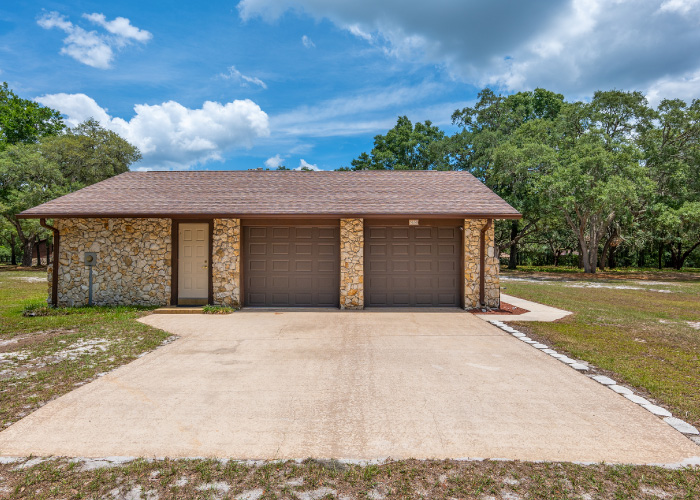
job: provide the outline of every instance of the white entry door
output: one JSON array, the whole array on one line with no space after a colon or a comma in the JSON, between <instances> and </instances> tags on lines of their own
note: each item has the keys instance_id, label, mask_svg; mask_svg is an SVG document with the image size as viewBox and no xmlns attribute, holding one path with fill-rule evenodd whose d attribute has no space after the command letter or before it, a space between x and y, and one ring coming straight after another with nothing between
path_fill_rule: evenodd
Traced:
<instances>
[{"instance_id":1,"label":"white entry door","mask_svg":"<svg viewBox=\"0 0 700 500\"><path fill-rule=\"evenodd\" d=\"M208 300L208 263L209 245L208 237L209 223L180 223L178 239L178 304L183 305L197 305L206 304Z\"/></svg>"}]
</instances>

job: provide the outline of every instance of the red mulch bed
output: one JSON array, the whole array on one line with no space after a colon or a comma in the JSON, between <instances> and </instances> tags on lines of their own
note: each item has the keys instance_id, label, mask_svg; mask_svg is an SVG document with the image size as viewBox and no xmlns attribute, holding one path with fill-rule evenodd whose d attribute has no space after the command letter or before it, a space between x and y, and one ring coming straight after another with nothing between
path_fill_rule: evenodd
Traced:
<instances>
[{"instance_id":1,"label":"red mulch bed","mask_svg":"<svg viewBox=\"0 0 700 500\"><path fill-rule=\"evenodd\" d=\"M529 312L528 310L521 308L515 306L501 301L499 309L488 310L484 312L480 309L474 309L470 310L471 313L476 314L482 314L487 315L492 314L501 314L518 315Z\"/></svg>"}]
</instances>

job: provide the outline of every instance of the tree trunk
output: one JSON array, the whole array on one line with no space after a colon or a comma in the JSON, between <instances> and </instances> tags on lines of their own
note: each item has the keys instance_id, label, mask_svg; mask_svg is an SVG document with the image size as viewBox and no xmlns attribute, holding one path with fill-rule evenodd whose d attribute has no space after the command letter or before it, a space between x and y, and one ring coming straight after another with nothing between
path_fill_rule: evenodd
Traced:
<instances>
[{"instance_id":1,"label":"tree trunk","mask_svg":"<svg viewBox=\"0 0 700 500\"><path fill-rule=\"evenodd\" d=\"M700 241L693 245L687 250L681 254L681 243L679 243L678 248L678 255L675 260L674 265L675 269L680 270L683 266L685 261L694 250L700 245Z\"/></svg>"},{"instance_id":2,"label":"tree trunk","mask_svg":"<svg viewBox=\"0 0 700 500\"><path fill-rule=\"evenodd\" d=\"M517 268L517 244L516 239L518 235L519 224L519 220L513 220L511 224L511 240L509 261L508 268L514 270Z\"/></svg>"},{"instance_id":3,"label":"tree trunk","mask_svg":"<svg viewBox=\"0 0 700 500\"><path fill-rule=\"evenodd\" d=\"M602 272L605 268L605 264L607 259L608 252L611 251L612 246L613 242L617 239L618 235L617 227L615 228L612 233L607 239L604 245L603 250L600 256L599 261L599 267Z\"/></svg>"},{"instance_id":4,"label":"tree trunk","mask_svg":"<svg viewBox=\"0 0 700 500\"><path fill-rule=\"evenodd\" d=\"M615 258L616 252L617 247L611 247L610 250L608 260L608 266L610 269L614 269L617 267L616 264Z\"/></svg>"},{"instance_id":5,"label":"tree trunk","mask_svg":"<svg viewBox=\"0 0 700 500\"><path fill-rule=\"evenodd\" d=\"M659 270L663 269L663 242L659 240L658 255L658 268Z\"/></svg>"},{"instance_id":6,"label":"tree trunk","mask_svg":"<svg viewBox=\"0 0 700 500\"><path fill-rule=\"evenodd\" d=\"M578 268L580 269L584 268L583 254L583 250L581 246L580 241L578 244Z\"/></svg>"},{"instance_id":7,"label":"tree trunk","mask_svg":"<svg viewBox=\"0 0 700 500\"><path fill-rule=\"evenodd\" d=\"M26 267L31 267L33 262L34 246L34 239L28 237L23 243L23 248L24 252L22 260L22 265Z\"/></svg>"},{"instance_id":8,"label":"tree trunk","mask_svg":"<svg viewBox=\"0 0 700 500\"><path fill-rule=\"evenodd\" d=\"M41 249L41 241L37 238L35 242L35 246L37 259L37 266L42 266L41 255L40 253Z\"/></svg>"},{"instance_id":9,"label":"tree trunk","mask_svg":"<svg viewBox=\"0 0 700 500\"><path fill-rule=\"evenodd\" d=\"M14 234L11 234L10 240L11 252L11 263L14 267L15 266L17 265L16 244Z\"/></svg>"}]
</instances>

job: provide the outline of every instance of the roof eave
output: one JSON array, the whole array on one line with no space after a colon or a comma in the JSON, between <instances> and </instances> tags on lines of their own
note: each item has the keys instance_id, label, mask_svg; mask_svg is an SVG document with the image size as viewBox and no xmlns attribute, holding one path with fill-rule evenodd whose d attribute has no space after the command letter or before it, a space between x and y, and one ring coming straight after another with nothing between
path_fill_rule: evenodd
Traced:
<instances>
[{"instance_id":1,"label":"roof eave","mask_svg":"<svg viewBox=\"0 0 700 500\"><path fill-rule=\"evenodd\" d=\"M96 213L92 212L60 213L29 213L23 212L15 216L19 219L60 219L83 218L154 218L177 219L207 219L222 218L255 219L284 218L326 218L330 219L349 218L449 218L482 219L486 218L495 219L521 219L523 214L517 213L287 213L283 214L275 213L260 214L242 213L233 214L229 213Z\"/></svg>"}]
</instances>

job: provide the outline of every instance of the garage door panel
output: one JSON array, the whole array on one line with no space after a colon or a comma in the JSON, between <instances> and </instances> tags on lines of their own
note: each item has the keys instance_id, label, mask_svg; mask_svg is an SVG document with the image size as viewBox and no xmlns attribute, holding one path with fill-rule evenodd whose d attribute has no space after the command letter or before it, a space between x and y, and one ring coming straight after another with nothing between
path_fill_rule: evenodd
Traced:
<instances>
[{"instance_id":1,"label":"garage door panel","mask_svg":"<svg viewBox=\"0 0 700 500\"><path fill-rule=\"evenodd\" d=\"M301 239L312 239L314 235L314 231L312 230L315 228L306 227L302 227L304 228L295 228L295 232L296 238Z\"/></svg>"},{"instance_id":2,"label":"garage door panel","mask_svg":"<svg viewBox=\"0 0 700 500\"><path fill-rule=\"evenodd\" d=\"M415 276L413 279L413 289L416 290L416 294L421 293L420 291L423 290L431 291L436 288L438 281L437 277L431 276Z\"/></svg>"},{"instance_id":3,"label":"garage door panel","mask_svg":"<svg viewBox=\"0 0 700 500\"><path fill-rule=\"evenodd\" d=\"M335 250L336 246L333 244L320 243L318 244L317 245L318 251L318 255L333 258L335 254Z\"/></svg>"},{"instance_id":4,"label":"garage door panel","mask_svg":"<svg viewBox=\"0 0 700 500\"><path fill-rule=\"evenodd\" d=\"M319 293L316 302L316 306L329 307L336 307L337 303L335 294L329 292L327 293Z\"/></svg>"},{"instance_id":5,"label":"garage door panel","mask_svg":"<svg viewBox=\"0 0 700 500\"><path fill-rule=\"evenodd\" d=\"M369 255L387 255L387 245L384 243L373 243L369 245L368 246L368 251Z\"/></svg>"},{"instance_id":6,"label":"garage door panel","mask_svg":"<svg viewBox=\"0 0 700 500\"><path fill-rule=\"evenodd\" d=\"M306 244L295 244L295 251L297 255L311 255L312 253L312 244L308 244L304 243Z\"/></svg>"},{"instance_id":7,"label":"garage door panel","mask_svg":"<svg viewBox=\"0 0 700 500\"><path fill-rule=\"evenodd\" d=\"M408 306L412 305L411 300L411 294L403 292L393 293L391 299L387 305L392 306Z\"/></svg>"},{"instance_id":8,"label":"garage door panel","mask_svg":"<svg viewBox=\"0 0 700 500\"><path fill-rule=\"evenodd\" d=\"M450 240L458 238L459 231L458 228L450 227L437 227L437 239L446 239Z\"/></svg>"},{"instance_id":9,"label":"garage door panel","mask_svg":"<svg viewBox=\"0 0 700 500\"><path fill-rule=\"evenodd\" d=\"M325 261L320 261L317 263L318 269L319 272L330 273L335 272L336 268L335 262L331 261L327 261L323 260Z\"/></svg>"},{"instance_id":10,"label":"garage door panel","mask_svg":"<svg viewBox=\"0 0 700 500\"><path fill-rule=\"evenodd\" d=\"M405 227L401 227L403 228L392 228L391 233L391 237L394 239L401 239L405 240L409 238L409 228Z\"/></svg>"},{"instance_id":11,"label":"garage door panel","mask_svg":"<svg viewBox=\"0 0 700 500\"><path fill-rule=\"evenodd\" d=\"M387 234L388 228L382 227L368 227L365 233L368 238L374 241L385 239L387 238Z\"/></svg>"},{"instance_id":12,"label":"garage door panel","mask_svg":"<svg viewBox=\"0 0 700 500\"><path fill-rule=\"evenodd\" d=\"M263 287L267 287L268 282L273 290L284 289L289 289L289 276L272 276L271 278L264 281Z\"/></svg>"},{"instance_id":13,"label":"garage door panel","mask_svg":"<svg viewBox=\"0 0 700 500\"><path fill-rule=\"evenodd\" d=\"M405 226L401 227L387 226L369 226L365 232L366 241L365 268L365 306L460 306L461 246L459 224L453 226Z\"/></svg>"},{"instance_id":14,"label":"garage door panel","mask_svg":"<svg viewBox=\"0 0 700 500\"><path fill-rule=\"evenodd\" d=\"M426 227L416 227L415 230L415 238L418 239L433 239L435 235L434 236L434 232L431 230L434 228Z\"/></svg>"},{"instance_id":15,"label":"garage door panel","mask_svg":"<svg viewBox=\"0 0 700 500\"><path fill-rule=\"evenodd\" d=\"M253 293L248 296L248 305L255 306L264 306L265 304L266 295L263 293Z\"/></svg>"},{"instance_id":16,"label":"garage door panel","mask_svg":"<svg viewBox=\"0 0 700 500\"><path fill-rule=\"evenodd\" d=\"M440 243L438 246L438 255L452 256L459 251L458 246L457 244L448 244Z\"/></svg>"},{"instance_id":17,"label":"garage door panel","mask_svg":"<svg viewBox=\"0 0 700 500\"><path fill-rule=\"evenodd\" d=\"M273 239L288 239L290 236L290 228L286 227L273 227L275 228L271 228L272 236ZM264 236L264 237L268 237L268 236L267 232Z\"/></svg>"},{"instance_id":18,"label":"garage door panel","mask_svg":"<svg viewBox=\"0 0 700 500\"><path fill-rule=\"evenodd\" d=\"M409 272L410 268L410 264L409 261L392 260L391 263L391 270L394 272Z\"/></svg>"},{"instance_id":19,"label":"garage door panel","mask_svg":"<svg viewBox=\"0 0 700 500\"><path fill-rule=\"evenodd\" d=\"M267 268L267 262L263 260L253 260L248 262L248 269L249 271L258 272L265 272Z\"/></svg>"},{"instance_id":20,"label":"garage door panel","mask_svg":"<svg viewBox=\"0 0 700 500\"><path fill-rule=\"evenodd\" d=\"M437 276L438 283L438 287L440 290L451 289L457 288L459 284L456 277L444 276Z\"/></svg>"},{"instance_id":21,"label":"garage door panel","mask_svg":"<svg viewBox=\"0 0 700 500\"><path fill-rule=\"evenodd\" d=\"M265 255L267 252L267 245L264 243L250 243L248 251L249 255L253 256L258 255Z\"/></svg>"},{"instance_id":22,"label":"garage door panel","mask_svg":"<svg viewBox=\"0 0 700 500\"><path fill-rule=\"evenodd\" d=\"M391 283L391 288L395 290L408 290L411 288L412 278L409 276L402 276L398 277L392 277L390 281Z\"/></svg>"},{"instance_id":23,"label":"garage door panel","mask_svg":"<svg viewBox=\"0 0 700 500\"><path fill-rule=\"evenodd\" d=\"M415 306L433 306L433 293L415 293Z\"/></svg>"},{"instance_id":24,"label":"garage door panel","mask_svg":"<svg viewBox=\"0 0 700 500\"><path fill-rule=\"evenodd\" d=\"M267 228L263 227L256 227L254 228L250 228L251 230L248 235L250 239L259 238L265 238L265 237L267 233Z\"/></svg>"},{"instance_id":25,"label":"garage door panel","mask_svg":"<svg viewBox=\"0 0 700 500\"><path fill-rule=\"evenodd\" d=\"M414 256L431 256L435 254L433 246L434 245L422 243L417 243L414 247Z\"/></svg>"},{"instance_id":26,"label":"garage door panel","mask_svg":"<svg viewBox=\"0 0 700 500\"><path fill-rule=\"evenodd\" d=\"M408 244L395 244L390 246L390 252L393 257L409 257L410 248ZM385 254L387 253L385 249ZM386 250L386 244L385 247Z\"/></svg>"},{"instance_id":27,"label":"garage door panel","mask_svg":"<svg viewBox=\"0 0 700 500\"><path fill-rule=\"evenodd\" d=\"M243 255L245 274L245 305L252 306L284 307L289 306L326 306L337 307L339 302L339 227L302 227L272 226L266 227L244 226L243 231L244 249Z\"/></svg>"},{"instance_id":28,"label":"garage door panel","mask_svg":"<svg viewBox=\"0 0 700 500\"><path fill-rule=\"evenodd\" d=\"M417 272L425 272L432 273L437 267L433 261L423 260L416 260L415 263L414 270Z\"/></svg>"},{"instance_id":29,"label":"garage door panel","mask_svg":"<svg viewBox=\"0 0 700 500\"><path fill-rule=\"evenodd\" d=\"M289 271L289 261L287 260L274 260L270 263L272 264L272 271L275 272L285 272Z\"/></svg>"},{"instance_id":30,"label":"garage door panel","mask_svg":"<svg viewBox=\"0 0 700 500\"><path fill-rule=\"evenodd\" d=\"M288 255L289 253L289 245L285 243L273 243L272 246L272 253L275 255Z\"/></svg>"},{"instance_id":31,"label":"garage door panel","mask_svg":"<svg viewBox=\"0 0 700 500\"><path fill-rule=\"evenodd\" d=\"M459 263L454 261L448 261L442 260L437 262L437 269L439 274L446 273L458 273Z\"/></svg>"},{"instance_id":32,"label":"garage door panel","mask_svg":"<svg viewBox=\"0 0 700 500\"><path fill-rule=\"evenodd\" d=\"M294 297L294 305L301 306L313 306L313 294L309 292L307 293L296 293Z\"/></svg>"}]
</instances>

